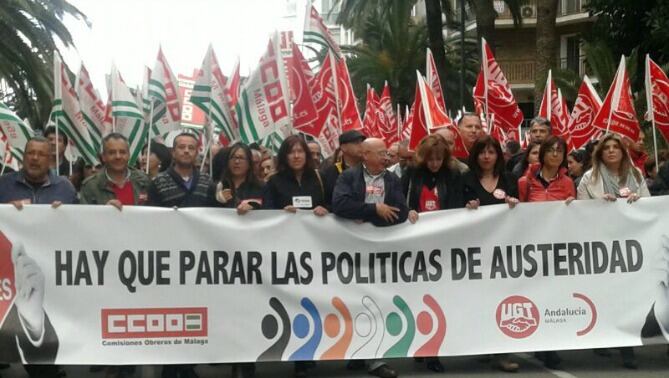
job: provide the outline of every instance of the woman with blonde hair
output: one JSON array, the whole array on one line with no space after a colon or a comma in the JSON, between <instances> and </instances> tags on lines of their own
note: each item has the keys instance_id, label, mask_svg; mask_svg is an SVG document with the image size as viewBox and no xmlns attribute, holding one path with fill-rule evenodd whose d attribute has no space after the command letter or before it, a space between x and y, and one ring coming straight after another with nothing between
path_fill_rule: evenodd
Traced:
<instances>
[{"instance_id":1,"label":"woman with blonde hair","mask_svg":"<svg viewBox=\"0 0 669 378\"><path fill-rule=\"evenodd\" d=\"M630 203L634 202L641 197L650 197L649 190L641 172L633 164L628 151L624 146L622 139L617 134L608 134L603 137L597 145L593 153L592 162L592 169L588 170L583 176L578 187L577 194L577 199L596 199L600 198L609 201L614 201L619 198L625 199Z\"/></svg>"}]
</instances>

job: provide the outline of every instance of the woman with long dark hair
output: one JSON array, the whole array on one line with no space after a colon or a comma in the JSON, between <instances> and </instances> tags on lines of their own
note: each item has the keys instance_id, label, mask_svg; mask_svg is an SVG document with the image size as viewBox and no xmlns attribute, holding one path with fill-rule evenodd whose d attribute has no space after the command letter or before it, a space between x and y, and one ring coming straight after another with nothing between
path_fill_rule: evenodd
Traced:
<instances>
[{"instance_id":1,"label":"woman with long dark hair","mask_svg":"<svg viewBox=\"0 0 669 378\"><path fill-rule=\"evenodd\" d=\"M252 167L252 153L249 147L242 143L237 143L229 147L218 152L214 159L217 170L214 174L215 180L210 191L213 206L229 208L236 208L238 213L242 215L253 209L258 209L262 207L262 183L255 177Z\"/></svg>"},{"instance_id":2,"label":"woman with long dark hair","mask_svg":"<svg viewBox=\"0 0 669 378\"><path fill-rule=\"evenodd\" d=\"M468 164L470 169L464 176L465 200L468 208L474 208L487 205L506 203L512 208L519 202L517 198L518 194L517 182L513 175L506 172L503 156L503 152L498 141L490 136L484 136L476 141L469 152L469 160Z\"/></svg>"},{"instance_id":3,"label":"woman with long dark hair","mask_svg":"<svg viewBox=\"0 0 669 378\"><path fill-rule=\"evenodd\" d=\"M263 208L268 209L281 209L291 212L295 212L299 209L311 209L316 215L321 216L329 213L325 207L323 182L320 175L315 166L314 161L310 157L308 146L301 137L294 135L286 138L283 142L277 156L277 171L267 182L263 195Z\"/></svg>"}]
</instances>

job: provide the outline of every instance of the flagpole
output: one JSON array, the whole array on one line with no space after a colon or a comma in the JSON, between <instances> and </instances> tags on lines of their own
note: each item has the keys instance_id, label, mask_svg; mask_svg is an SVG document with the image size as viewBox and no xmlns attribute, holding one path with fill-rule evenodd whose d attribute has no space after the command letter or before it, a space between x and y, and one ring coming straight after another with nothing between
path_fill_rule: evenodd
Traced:
<instances>
[{"instance_id":1,"label":"flagpole","mask_svg":"<svg viewBox=\"0 0 669 378\"><path fill-rule=\"evenodd\" d=\"M488 89L488 68L487 70L488 62L488 58L486 52L485 46L487 45L487 41L483 37L481 44L482 52L482 66L484 81L484 87L485 109L485 116L487 121L489 117Z\"/></svg>"},{"instance_id":2,"label":"flagpole","mask_svg":"<svg viewBox=\"0 0 669 378\"><path fill-rule=\"evenodd\" d=\"M148 176L149 172L149 164L151 149L151 132L152 124L154 109L154 101L151 101L150 116L149 121L149 125L147 129L147 144L146 163L145 172Z\"/></svg>"},{"instance_id":3,"label":"flagpole","mask_svg":"<svg viewBox=\"0 0 669 378\"><path fill-rule=\"evenodd\" d=\"M650 77L650 58L648 53L646 56L646 79L645 77L646 91L647 107L650 115L652 126L653 135L654 151L654 155L656 167L659 167L658 154L656 124L654 114L653 102L652 97L652 85Z\"/></svg>"},{"instance_id":4,"label":"flagpole","mask_svg":"<svg viewBox=\"0 0 669 378\"><path fill-rule=\"evenodd\" d=\"M0 176L4 175L5 170L8 163L8 161L7 157L9 153L9 140L7 140L5 146L5 151L3 157L3 166L0 172Z\"/></svg>"},{"instance_id":5,"label":"flagpole","mask_svg":"<svg viewBox=\"0 0 669 378\"><path fill-rule=\"evenodd\" d=\"M399 103L397 104L396 121L397 128L398 144L402 141L402 129L400 119L401 118L400 113L400 105Z\"/></svg>"},{"instance_id":6,"label":"flagpole","mask_svg":"<svg viewBox=\"0 0 669 378\"><path fill-rule=\"evenodd\" d=\"M209 133L207 142L207 146L205 148L205 152L203 157L203 161L209 157L209 165L210 177L213 176L213 170L212 166L213 158L211 152L211 148L213 137L214 131L213 133L213 128L211 120L211 114L212 104L213 100L211 96L211 90L210 92L209 103L207 117L207 122L209 129ZM200 171L201 173L204 172L204 164L201 164ZM207 131L205 127L205 132Z\"/></svg>"},{"instance_id":7,"label":"flagpole","mask_svg":"<svg viewBox=\"0 0 669 378\"><path fill-rule=\"evenodd\" d=\"M61 77L62 73L61 68L61 64L56 64L58 58L58 54L54 54L54 103L59 97L61 101L60 108L63 108L62 97L62 88L59 92L60 96L57 96L56 94L58 86L62 85L62 79ZM60 175L59 168L60 163L59 154L59 128L58 115L54 114L54 118L56 141L56 175L59 176ZM53 107L52 110L53 113Z\"/></svg>"},{"instance_id":8,"label":"flagpole","mask_svg":"<svg viewBox=\"0 0 669 378\"><path fill-rule=\"evenodd\" d=\"M613 89L614 91L612 95L612 100L607 125L606 133L608 134L610 127L610 123L612 119L612 115L615 108L618 107L620 94L616 95L619 93L619 87L622 86L621 70L625 58L623 54L621 57L621 61L618 68L614 81L615 86ZM618 96L618 99L615 97Z\"/></svg>"},{"instance_id":9,"label":"flagpole","mask_svg":"<svg viewBox=\"0 0 669 378\"><path fill-rule=\"evenodd\" d=\"M336 63L334 60L334 56L330 50L328 53L328 58L331 59L332 74L334 83L335 95L335 99L338 121L338 129L340 136L343 131L343 127L342 123L340 106L339 101L338 78L337 76Z\"/></svg>"}]
</instances>

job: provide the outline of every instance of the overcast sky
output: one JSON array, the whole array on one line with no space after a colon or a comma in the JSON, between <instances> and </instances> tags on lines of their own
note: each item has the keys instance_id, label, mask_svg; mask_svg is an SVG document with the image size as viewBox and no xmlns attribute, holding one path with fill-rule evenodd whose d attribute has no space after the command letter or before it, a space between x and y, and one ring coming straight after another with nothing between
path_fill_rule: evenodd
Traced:
<instances>
[{"instance_id":1,"label":"overcast sky","mask_svg":"<svg viewBox=\"0 0 669 378\"><path fill-rule=\"evenodd\" d=\"M276 30L289 28L295 29L299 21L286 19L287 9L287 0L69 0L87 15L92 24L90 29L85 23L66 17L66 24L73 35L77 49L65 52L64 60L76 74L82 60L91 74L95 86L101 93L105 93L104 76L110 71L111 63L115 62L126 82L132 87L141 85L143 66L153 67L160 44L175 74L191 74L194 68L199 68L209 43L213 45L219 61L226 75L231 71L238 55L241 59L241 70L243 75L255 66L267 45L268 37ZM297 2L304 5L304 0Z\"/></svg>"}]
</instances>

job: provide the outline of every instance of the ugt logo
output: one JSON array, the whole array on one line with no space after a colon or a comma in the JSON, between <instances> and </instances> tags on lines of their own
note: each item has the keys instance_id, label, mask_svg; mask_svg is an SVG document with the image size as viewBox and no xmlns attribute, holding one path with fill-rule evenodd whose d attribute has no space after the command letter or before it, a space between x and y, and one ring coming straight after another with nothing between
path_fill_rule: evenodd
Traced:
<instances>
[{"instance_id":1,"label":"ugt logo","mask_svg":"<svg viewBox=\"0 0 669 378\"><path fill-rule=\"evenodd\" d=\"M536 306L531 300L523 296L510 296L503 300L498 306L496 312L496 319L499 329L506 335L513 338L519 339L528 337L534 333L538 327L540 315Z\"/></svg>"}]
</instances>

